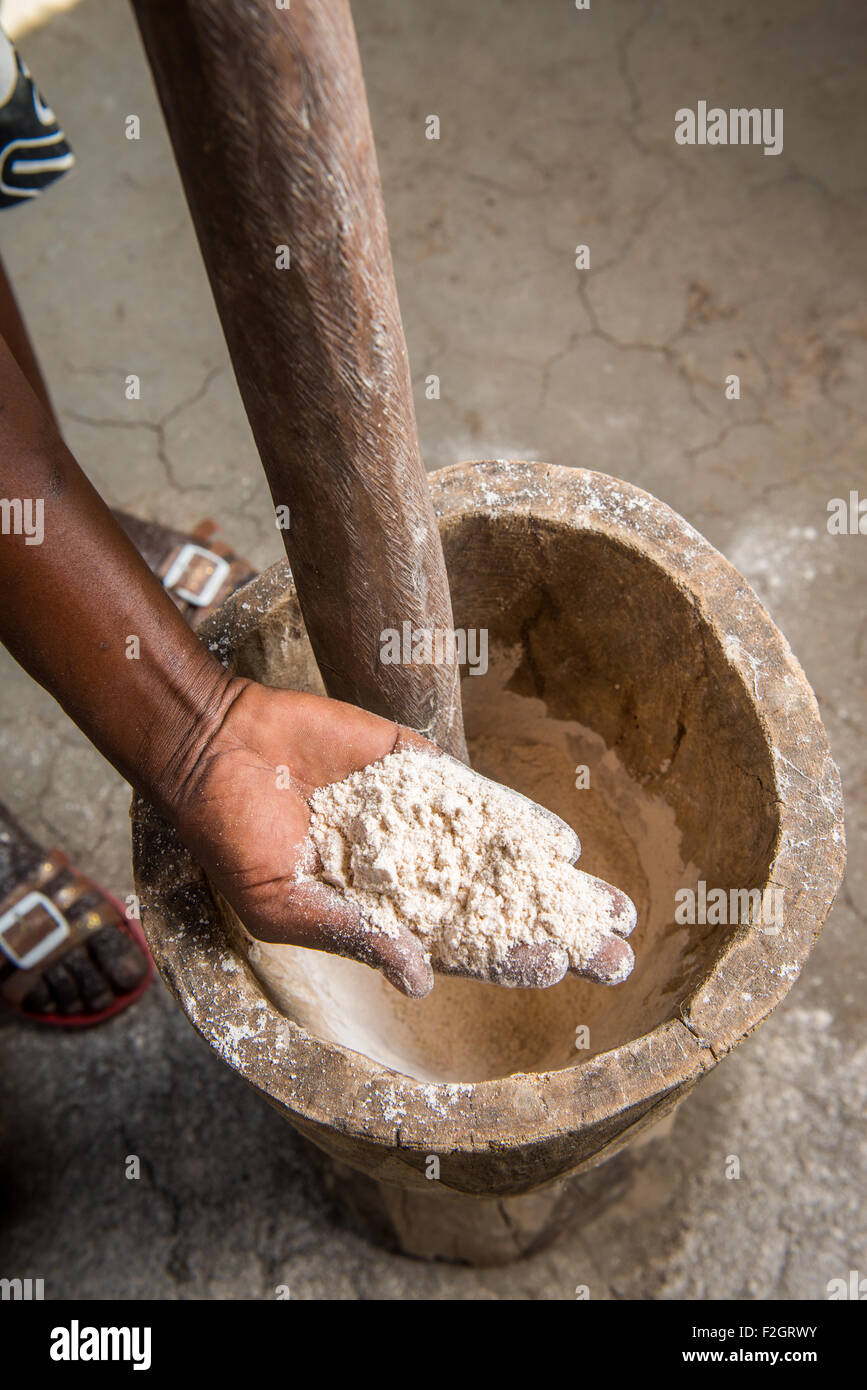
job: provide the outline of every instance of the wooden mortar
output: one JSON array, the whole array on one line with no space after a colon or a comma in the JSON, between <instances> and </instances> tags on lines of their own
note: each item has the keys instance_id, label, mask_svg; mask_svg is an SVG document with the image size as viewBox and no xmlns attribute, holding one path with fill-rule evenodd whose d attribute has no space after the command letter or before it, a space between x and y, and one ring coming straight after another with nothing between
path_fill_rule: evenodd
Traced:
<instances>
[{"instance_id":1,"label":"wooden mortar","mask_svg":"<svg viewBox=\"0 0 867 1390\"><path fill-rule=\"evenodd\" d=\"M189 1019L211 1046L321 1151L327 1181L377 1237L410 1254L499 1263L538 1247L559 1230L571 1178L615 1153L675 1106L705 1073L766 1017L795 981L833 903L845 862L842 791L812 691L788 644L741 575L668 506L625 482L583 470L516 462L490 462L446 468L431 479L458 628L487 628L490 646L518 653L510 691L544 701L549 716L591 726L615 752L633 779L672 809L683 853L711 887L783 890L784 911L777 936L750 925L695 927L677 937L668 924L653 938L640 918L634 939L639 964L633 981L610 991L572 980L547 991L513 991L439 978L430 1003L405 1001L365 967L307 951L293 951L287 971L302 993L313 976L330 980L329 1022L318 1033L281 1013L250 968L245 935L221 913L200 871L170 828L139 798L133 804L134 864L145 929L157 966ZM422 1010L449 1011L457 991L477 991L480 1026L508 1028L517 1008L531 1010L546 1036L545 1054L519 1053L520 1071L467 1081L416 1076L339 1041L354 1012L370 1009L386 1046L402 1047L413 1028L423 1030L416 1056L427 1057ZM288 569L281 563L231 598L204 632L222 659L235 670L273 685L322 690ZM590 1017L605 1050L576 1051L573 1028ZM484 675L466 706L469 741L484 711Z\"/></svg>"}]
</instances>

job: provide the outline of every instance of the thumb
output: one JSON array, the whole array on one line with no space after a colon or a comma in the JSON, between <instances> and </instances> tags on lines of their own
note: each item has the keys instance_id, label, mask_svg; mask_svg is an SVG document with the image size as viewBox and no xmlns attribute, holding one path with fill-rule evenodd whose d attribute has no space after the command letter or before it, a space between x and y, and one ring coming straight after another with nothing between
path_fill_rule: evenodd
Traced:
<instances>
[{"instance_id":1,"label":"thumb","mask_svg":"<svg viewBox=\"0 0 867 1390\"><path fill-rule=\"evenodd\" d=\"M430 962L419 939L402 927L389 932L360 914L357 906L332 887L320 881L307 881L292 885L289 892L287 942L356 960L379 970L396 989L411 998L423 998L432 991L434 980Z\"/></svg>"}]
</instances>

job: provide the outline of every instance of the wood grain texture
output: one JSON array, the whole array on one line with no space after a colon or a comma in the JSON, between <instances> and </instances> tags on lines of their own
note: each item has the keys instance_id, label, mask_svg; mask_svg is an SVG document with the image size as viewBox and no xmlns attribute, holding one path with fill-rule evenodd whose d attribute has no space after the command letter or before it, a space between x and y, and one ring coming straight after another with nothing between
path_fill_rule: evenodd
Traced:
<instances>
[{"instance_id":1,"label":"wood grain texture","mask_svg":"<svg viewBox=\"0 0 867 1390\"><path fill-rule=\"evenodd\" d=\"M415 627L452 627L451 608L441 547L419 447L410 379L368 110L351 16L346 0L294 0L289 11L262 0L133 0L243 400L276 504L290 507L291 523L283 537L309 635L328 693L420 730L459 756L465 756L456 666L383 665L379 658L382 632L408 621ZM289 246L290 268L277 268L277 247Z\"/></svg>"},{"instance_id":2,"label":"wood grain texture","mask_svg":"<svg viewBox=\"0 0 867 1390\"><path fill-rule=\"evenodd\" d=\"M786 905L778 935L740 926L689 934L682 959L657 983L658 1007L651 1027L644 1012L645 981L628 1003L628 984L617 1002L622 1042L555 1070L524 1071L461 1085L423 1081L305 1029L272 1004L236 946L199 870L171 830L140 799L134 806L134 863L143 921L155 961L189 1019L217 1053L335 1162L334 1190L384 1239L417 1253L492 1262L534 1247L561 1219L552 1187L612 1156L664 1116L782 1001L808 959L843 877L845 845L841 786L812 691L787 643L747 583L713 547L665 504L624 482L580 469L506 461L446 468L431 478L459 620L463 609L490 619L493 641L522 642L529 689L555 716L587 719L676 811L679 829L712 883L782 887ZM299 684L305 679L306 645L285 565L260 576L213 617L209 631L233 669L277 669L295 649ZM665 941L649 941L638 923L637 955L651 975ZM429 1154L441 1158L441 1181L424 1177ZM550 1201L511 1203L550 1190Z\"/></svg>"}]
</instances>

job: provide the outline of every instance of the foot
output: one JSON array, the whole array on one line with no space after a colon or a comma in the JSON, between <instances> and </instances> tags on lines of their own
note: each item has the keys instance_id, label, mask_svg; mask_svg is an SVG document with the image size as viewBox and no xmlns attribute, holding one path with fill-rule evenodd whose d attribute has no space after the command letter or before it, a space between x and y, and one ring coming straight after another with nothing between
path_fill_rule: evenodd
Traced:
<instances>
[{"instance_id":1,"label":"foot","mask_svg":"<svg viewBox=\"0 0 867 1390\"><path fill-rule=\"evenodd\" d=\"M56 851L47 855L4 809L0 806L0 997L8 1007L31 1020L72 1026L99 1022L121 1011L141 995L154 973L138 923L130 920L120 903L72 868L65 856Z\"/></svg>"},{"instance_id":2,"label":"foot","mask_svg":"<svg viewBox=\"0 0 867 1390\"><path fill-rule=\"evenodd\" d=\"M203 521L189 534L114 509L114 516L154 573L162 582L173 601L193 629L197 628L237 589L255 577L256 571L224 542L213 538L219 527L211 520Z\"/></svg>"}]
</instances>

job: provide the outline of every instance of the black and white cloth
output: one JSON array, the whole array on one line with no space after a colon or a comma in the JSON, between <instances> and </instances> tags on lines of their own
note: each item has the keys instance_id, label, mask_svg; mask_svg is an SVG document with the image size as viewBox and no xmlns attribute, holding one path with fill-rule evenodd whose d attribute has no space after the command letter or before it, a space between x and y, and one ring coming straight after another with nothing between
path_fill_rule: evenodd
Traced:
<instances>
[{"instance_id":1,"label":"black and white cloth","mask_svg":"<svg viewBox=\"0 0 867 1390\"><path fill-rule=\"evenodd\" d=\"M0 28L0 208L10 207L33 198L73 166L74 156L51 108L45 104L26 65L5 33Z\"/></svg>"}]
</instances>

